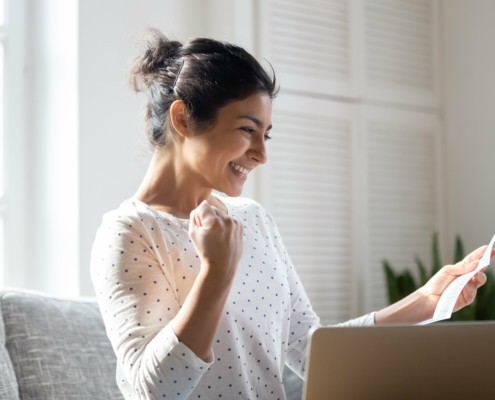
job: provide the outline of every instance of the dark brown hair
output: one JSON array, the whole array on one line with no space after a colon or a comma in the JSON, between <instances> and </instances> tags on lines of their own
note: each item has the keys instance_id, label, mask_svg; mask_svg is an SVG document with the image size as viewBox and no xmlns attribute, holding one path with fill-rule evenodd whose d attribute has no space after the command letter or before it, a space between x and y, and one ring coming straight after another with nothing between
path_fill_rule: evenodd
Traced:
<instances>
[{"instance_id":1,"label":"dark brown hair","mask_svg":"<svg viewBox=\"0 0 495 400\"><path fill-rule=\"evenodd\" d=\"M207 38L196 38L184 44L178 41L170 40L161 32L155 29L149 29L146 34L143 51L135 59L131 70L130 79L134 89L138 92L142 91L147 95L146 122L149 138L153 145L165 145L167 141L169 107L173 101L180 99L185 103L189 115L199 128L203 128L214 122L218 109L233 101L243 99L258 92L265 92L272 98L276 97L277 89L274 73L269 75L255 58L242 48L232 44Z\"/></svg>"}]
</instances>

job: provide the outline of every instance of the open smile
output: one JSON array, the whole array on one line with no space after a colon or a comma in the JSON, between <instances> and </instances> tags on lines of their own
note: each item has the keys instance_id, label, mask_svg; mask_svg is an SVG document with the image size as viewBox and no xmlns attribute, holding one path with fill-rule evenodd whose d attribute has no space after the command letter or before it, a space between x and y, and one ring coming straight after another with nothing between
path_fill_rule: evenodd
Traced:
<instances>
[{"instance_id":1,"label":"open smile","mask_svg":"<svg viewBox=\"0 0 495 400\"><path fill-rule=\"evenodd\" d=\"M234 163L235 162L230 162L229 165L234 171L244 177L244 178L247 177L247 176L250 171L250 169Z\"/></svg>"}]
</instances>

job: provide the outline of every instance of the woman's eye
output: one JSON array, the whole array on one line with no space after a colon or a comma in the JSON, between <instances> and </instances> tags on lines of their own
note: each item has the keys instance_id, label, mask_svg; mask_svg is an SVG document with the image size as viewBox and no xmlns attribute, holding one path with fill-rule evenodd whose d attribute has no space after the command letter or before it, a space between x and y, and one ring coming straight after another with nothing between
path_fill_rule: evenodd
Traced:
<instances>
[{"instance_id":1,"label":"woman's eye","mask_svg":"<svg viewBox=\"0 0 495 400\"><path fill-rule=\"evenodd\" d=\"M256 130L250 127L242 127L241 129L249 134L253 134L255 131Z\"/></svg>"},{"instance_id":2,"label":"woman's eye","mask_svg":"<svg viewBox=\"0 0 495 400\"><path fill-rule=\"evenodd\" d=\"M255 128L249 127L241 127L240 130L250 136L254 135L257 131ZM267 132L264 136L264 140L267 141L271 140L272 138Z\"/></svg>"}]
</instances>

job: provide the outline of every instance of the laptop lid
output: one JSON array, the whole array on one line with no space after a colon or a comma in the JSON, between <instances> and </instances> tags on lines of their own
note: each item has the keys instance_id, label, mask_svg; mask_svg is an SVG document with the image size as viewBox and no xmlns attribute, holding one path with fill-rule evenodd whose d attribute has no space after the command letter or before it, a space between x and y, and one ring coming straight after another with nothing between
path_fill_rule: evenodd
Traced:
<instances>
[{"instance_id":1,"label":"laptop lid","mask_svg":"<svg viewBox=\"0 0 495 400\"><path fill-rule=\"evenodd\" d=\"M446 323L423 326L338 327L325 327L315 330L310 339L303 394L304 400L387 399L495 399L495 322L480 323Z\"/></svg>"}]
</instances>

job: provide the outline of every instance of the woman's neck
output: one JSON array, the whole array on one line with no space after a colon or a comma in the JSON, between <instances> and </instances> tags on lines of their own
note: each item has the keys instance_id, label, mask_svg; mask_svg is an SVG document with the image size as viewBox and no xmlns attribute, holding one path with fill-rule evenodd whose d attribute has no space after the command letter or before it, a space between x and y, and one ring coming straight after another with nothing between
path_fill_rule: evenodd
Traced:
<instances>
[{"instance_id":1,"label":"woman's neck","mask_svg":"<svg viewBox=\"0 0 495 400\"><path fill-rule=\"evenodd\" d=\"M179 166L180 160L176 161L175 157L163 150L158 150L154 153L145 176L134 197L159 211L163 211L181 218L189 218L190 212L198 206L202 201L206 200L212 205L226 211L224 205L213 195L211 188L202 188L196 183L194 178L188 176L185 169Z\"/></svg>"}]
</instances>

